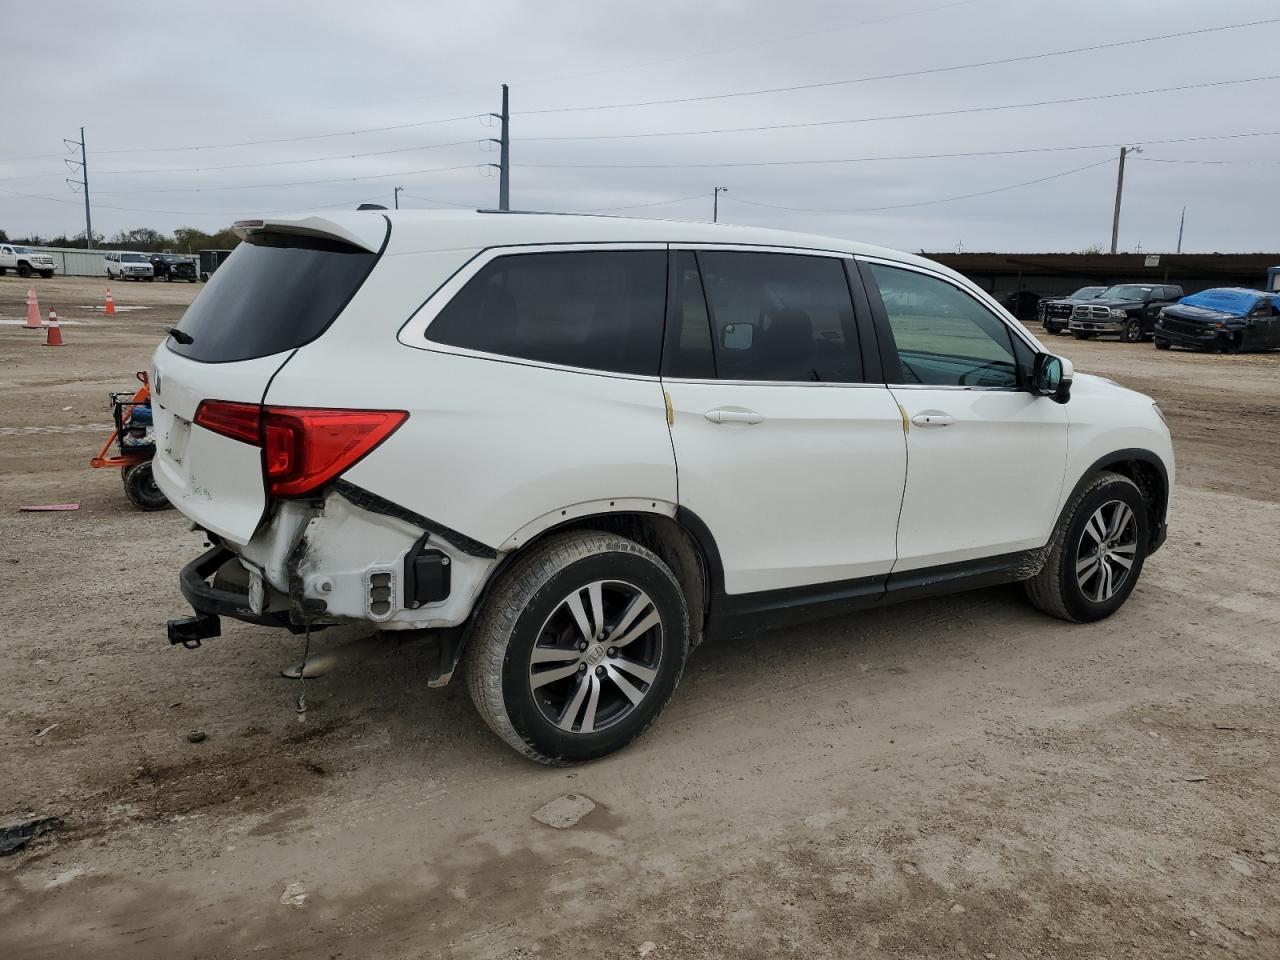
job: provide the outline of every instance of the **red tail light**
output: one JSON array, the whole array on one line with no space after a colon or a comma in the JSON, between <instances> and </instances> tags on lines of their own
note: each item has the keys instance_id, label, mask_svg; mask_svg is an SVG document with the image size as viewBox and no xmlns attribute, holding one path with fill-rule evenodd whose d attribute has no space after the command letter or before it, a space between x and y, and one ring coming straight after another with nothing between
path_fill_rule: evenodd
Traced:
<instances>
[{"instance_id":1,"label":"red tail light","mask_svg":"<svg viewBox=\"0 0 1280 960\"><path fill-rule=\"evenodd\" d=\"M354 465L393 433L408 417L408 412L271 406L207 400L197 408L195 423L221 435L262 448L264 477L269 495L280 498L297 498L314 493Z\"/></svg>"}]
</instances>

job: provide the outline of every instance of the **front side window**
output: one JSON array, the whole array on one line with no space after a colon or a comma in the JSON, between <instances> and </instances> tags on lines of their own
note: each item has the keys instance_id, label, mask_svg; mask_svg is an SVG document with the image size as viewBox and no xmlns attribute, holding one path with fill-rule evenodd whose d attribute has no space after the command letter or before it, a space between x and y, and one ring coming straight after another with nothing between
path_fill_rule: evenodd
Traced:
<instances>
[{"instance_id":1,"label":"front side window","mask_svg":"<svg viewBox=\"0 0 1280 960\"><path fill-rule=\"evenodd\" d=\"M498 257L484 266L431 321L425 336L433 342L504 356L608 372L657 376L659 368L667 283L665 250L637 251L578 251L512 254Z\"/></svg>"},{"instance_id":2,"label":"front side window","mask_svg":"<svg viewBox=\"0 0 1280 960\"><path fill-rule=\"evenodd\" d=\"M710 315L716 374L722 380L793 382L861 382L862 367L851 299L842 261L838 258L793 254L699 251L696 255Z\"/></svg>"},{"instance_id":3,"label":"front side window","mask_svg":"<svg viewBox=\"0 0 1280 960\"><path fill-rule=\"evenodd\" d=\"M900 372L896 378L887 370L890 383L953 386L1012 388L1018 387L1018 365L1013 338L1007 325L972 296L944 280L914 271L870 263L898 352Z\"/></svg>"}]
</instances>

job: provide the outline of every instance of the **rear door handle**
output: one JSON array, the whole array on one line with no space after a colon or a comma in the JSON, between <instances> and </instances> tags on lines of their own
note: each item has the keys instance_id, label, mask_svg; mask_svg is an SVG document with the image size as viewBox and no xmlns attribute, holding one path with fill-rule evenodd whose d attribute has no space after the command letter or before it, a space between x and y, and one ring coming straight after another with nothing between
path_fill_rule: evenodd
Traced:
<instances>
[{"instance_id":1,"label":"rear door handle","mask_svg":"<svg viewBox=\"0 0 1280 960\"><path fill-rule=\"evenodd\" d=\"M762 415L754 411L742 408L722 407L707 411L704 415L707 420L714 423L736 423L757 424L763 422L766 418Z\"/></svg>"},{"instance_id":2,"label":"rear door handle","mask_svg":"<svg viewBox=\"0 0 1280 960\"><path fill-rule=\"evenodd\" d=\"M944 427L952 425L956 422L954 417L946 414L936 413L921 413L911 418L911 422L915 425L921 427Z\"/></svg>"}]
</instances>

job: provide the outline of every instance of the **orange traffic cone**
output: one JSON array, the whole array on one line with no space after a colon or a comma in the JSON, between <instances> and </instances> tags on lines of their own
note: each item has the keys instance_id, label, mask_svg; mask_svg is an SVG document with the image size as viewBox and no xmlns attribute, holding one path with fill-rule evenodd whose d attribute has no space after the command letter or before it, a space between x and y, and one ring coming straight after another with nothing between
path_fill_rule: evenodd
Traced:
<instances>
[{"instance_id":1,"label":"orange traffic cone","mask_svg":"<svg viewBox=\"0 0 1280 960\"><path fill-rule=\"evenodd\" d=\"M25 328L38 329L42 326L40 315L40 310L35 287L32 285L29 289L26 302L27 308L27 315L25 324Z\"/></svg>"},{"instance_id":2,"label":"orange traffic cone","mask_svg":"<svg viewBox=\"0 0 1280 960\"><path fill-rule=\"evenodd\" d=\"M115 315L116 312L110 288L107 288L104 310L104 315Z\"/></svg>"},{"instance_id":3,"label":"orange traffic cone","mask_svg":"<svg viewBox=\"0 0 1280 960\"><path fill-rule=\"evenodd\" d=\"M64 345L60 329L59 321L55 309L50 309L47 327L48 331L47 338L45 346L60 346Z\"/></svg>"}]
</instances>

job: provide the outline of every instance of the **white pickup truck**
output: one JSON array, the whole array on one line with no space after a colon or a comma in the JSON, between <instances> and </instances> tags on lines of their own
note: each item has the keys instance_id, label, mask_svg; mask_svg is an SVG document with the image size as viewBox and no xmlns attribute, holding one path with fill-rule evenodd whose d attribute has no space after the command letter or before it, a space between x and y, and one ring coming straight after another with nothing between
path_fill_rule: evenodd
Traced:
<instances>
[{"instance_id":1,"label":"white pickup truck","mask_svg":"<svg viewBox=\"0 0 1280 960\"><path fill-rule=\"evenodd\" d=\"M11 269L24 278L37 273L45 279L52 278L56 268L54 259L51 255L34 251L27 247L13 244L0 244L0 277Z\"/></svg>"}]
</instances>

